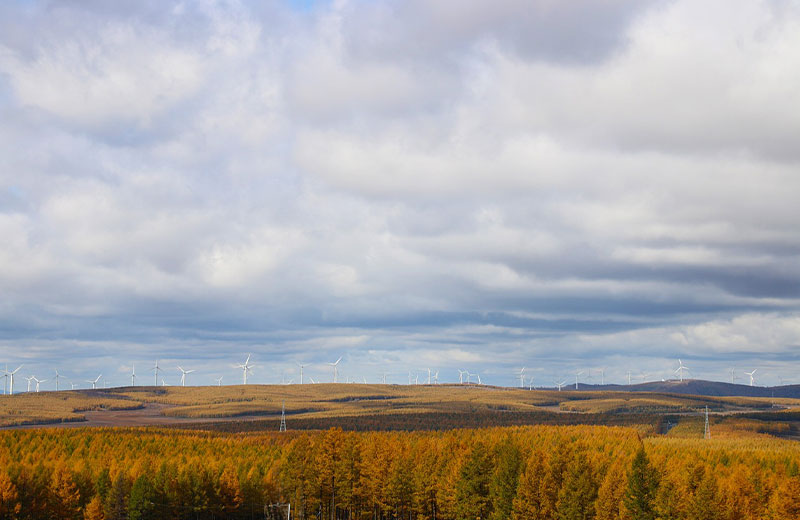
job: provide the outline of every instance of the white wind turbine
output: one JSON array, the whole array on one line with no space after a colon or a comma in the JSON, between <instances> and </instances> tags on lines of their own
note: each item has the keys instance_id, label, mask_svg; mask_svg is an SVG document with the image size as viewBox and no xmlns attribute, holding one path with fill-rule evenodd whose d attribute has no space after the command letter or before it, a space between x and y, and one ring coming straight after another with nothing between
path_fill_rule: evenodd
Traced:
<instances>
[{"instance_id":1,"label":"white wind turbine","mask_svg":"<svg viewBox=\"0 0 800 520\"><path fill-rule=\"evenodd\" d=\"M10 371L5 371L9 378L9 392L12 396L13 395L14 387L14 374L15 374L25 365L20 365L18 368L13 371L9 372Z\"/></svg>"},{"instance_id":2,"label":"white wind turbine","mask_svg":"<svg viewBox=\"0 0 800 520\"><path fill-rule=\"evenodd\" d=\"M300 369L300 384L303 384L304 382L303 371L306 366L309 366L306 364L307 365L299 364L300 363L297 364Z\"/></svg>"},{"instance_id":3,"label":"white wind turbine","mask_svg":"<svg viewBox=\"0 0 800 520\"><path fill-rule=\"evenodd\" d=\"M627 373L628 386L632 385L631 384L631 370L628 370Z\"/></svg>"},{"instance_id":4,"label":"white wind turbine","mask_svg":"<svg viewBox=\"0 0 800 520\"><path fill-rule=\"evenodd\" d=\"M55 370L55 375L54 379L56 384L56 391L59 391L59 380L61 376L60 375L58 371L59 370Z\"/></svg>"},{"instance_id":5,"label":"white wind turbine","mask_svg":"<svg viewBox=\"0 0 800 520\"><path fill-rule=\"evenodd\" d=\"M467 376L469 376L469 372L466 370L464 370L458 369L459 375L459 384L464 384L463 377L466 373Z\"/></svg>"},{"instance_id":6,"label":"white wind turbine","mask_svg":"<svg viewBox=\"0 0 800 520\"><path fill-rule=\"evenodd\" d=\"M218 378L213 379L217 382L218 386L221 386L221 381L222 383L223 376L221 376Z\"/></svg>"},{"instance_id":7,"label":"white wind turbine","mask_svg":"<svg viewBox=\"0 0 800 520\"><path fill-rule=\"evenodd\" d=\"M27 392L30 392L31 390L31 385L32 381L36 378L34 376L30 376L25 378L28 384L27 385Z\"/></svg>"},{"instance_id":8,"label":"white wind turbine","mask_svg":"<svg viewBox=\"0 0 800 520\"><path fill-rule=\"evenodd\" d=\"M730 375L730 380L731 384L735 384L735 380L738 378L735 375L735 368L731 367L729 371Z\"/></svg>"},{"instance_id":9,"label":"white wind turbine","mask_svg":"<svg viewBox=\"0 0 800 520\"><path fill-rule=\"evenodd\" d=\"M561 391L562 387L567 383L567 380L561 380L563 381L559 382L554 381L558 389L558 391Z\"/></svg>"},{"instance_id":10,"label":"white wind turbine","mask_svg":"<svg viewBox=\"0 0 800 520\"><path fill-rule=\"evenodd\" d=\"M750 385L748 386L754 386L755 378L754 380L754 375L757 370L758 369L755 369L751 372L745 372L745 374L749 376L750 380Z\"/></svg>"},{"instance_id":11,"label":"white wind turbine","mask_svg":"<svg viewBox=\"0 0 800 520\"><path fill-rule=\"evenodd\" d=\"M247 381L248 371L251 370L254 366L255 365L250 365L249 362L252 354L248 354L246 361L242 364L237 365L237 368L242 368L243 370L243 384L247 385Z\"/></svg>"},{"instance_id":12,"label":"white wind turbine","mask_svg":"<svg viewBox=\"0 0 800 520\"><path fill-rule=\"evenodd\" d=\"M176 367L181 371L182 375L181 376L181 386L185 386L185 383L186 375L194 372L196 370L184 370L181 366Z\"/></svg>"},{"instance_id":13,"label":"white wind turbine","mask_svg":"<svg viewBox=\"0 0 800 520\"><path fill-rule=\"evenodd\" d=\"M575 377L575 389L578 390L579 381L578 377L584 373L585 372L576 370Z\"/></svg>"},{"instance_id":14,"label":"white wind turbine","mask_svg":"<svg viewBox=\"0 0 800 520\"><path fill-rule=\"evenodd\" d=\"M531 376L529 380L529 384L528 389L530 390L535 389L534 382L534 376Z\"/></svg>"},{"instance_id":15,"label":"white wind turbine","mask_svg":"<svg viewBox=\"0 0 800 520\"><path fill-rule=\"evenodd\" d=\"M526 367L522 367L522 368L518 373L520 380L520 387L523 388L524 388L524 374Z\"/></svg>"},{"instance_id":16,"label":"white wind turbine","mask_svg":"<svg viewBox=\"0 0 800 520\"><path fill-rule=\"evenodd\" d=\"M427 384L430 385L431 383L431 370L429 367L427 370L428 375L427 378Z\"/></svg>"},{"instance_id":17,"label":"white wind turbine","mask_svg":"<svg viewBox=\"0 0 800 520\"><path fill-rule=\"evenodd\" d=\"M32 376L33 380L36 381L35 390L37 393L40 391L40 384L44 382L46 382L49 380L39 380L34 376Z\"/></svg>"},{"instance_id":18,"label":"white wind turbine","mask_svg":"<svg viewBox=\"0 0 800 520\"><path fill-rule=\"evenodd\" d=\"M76 383L72 382L70 382L71 388L71 390L74 390L76 386Z\"/></svg>"},{"instance_id":19,"label":"white wind turbine","mask_svg":"<svg viewBox=\"0 0 800 520\"><path fill-rule=\"evenodd\" d=\"M91 383L92 385L92 389L96 389L96 385L99 381L102 376L102 374L101 374L94 380L86 380L87 383Z\"/></svg>"},{"instance_id":20,"label":"white wind turbine","mask_svg":"<svg viewBox=\"0 0 800 520\"><path fill-rule=\"evenodd\" d=\"M601 386L603 386L605 385L604 381L605 367L598 369L601 375Z\"/></svg>"},{"instance_id":21,"label":"white wind turbine","mask_svg":"<svg viewBox=\"0 0 800 520\"><path fill-rule=\"evenodd\" d=\"M159 367L158 363L157 359L154 366L152 370L154 371L154 386L158 387L158 374L160 370L163 374L163 370ZM162 380L163 382L163 377Z\"/></svg>"},{"instance_id":22,"label":"white wind turbine","mask_svg":"<svg viewBox=\"0 0 800 520\"><path fill-rule=\"evenodd\" d=\"M685 371L689 371L689 368L682 364L682 362L679 358L679 366L675 371L675 373L678 373L681 383L683 380L683 372Z\"/></svg>"},{"instance_id":23,"label":"white wind turbine","mask_svg":"<svg viewBox=\"0 0 800 520\"><path fill-rule=\"evenodd\" d=\"M439 370L437 370L434 375L434 384L437 385L439 384L438 380Z\"/></svg>"},{"instance_id":24,"label":"white wind turbine","mask_svg":"<svg viewBox=\"0 0 800 520\"><path fill-rule=\"evenodd\" d=\"M131 386L135 386L135 381L136 377L135 370L135 364L132 364L131 382Z\"/></svg>"},{"instance_id":25,"label":"white wind turbine","mask_svg":"<svg viewBox=\"0 0 800 520\"><path fill-rule=\"evenodd\" d=\"M326 363L329 365L333 367L333 383L337 383L338 381L338 365L342 358L341 355L340 357L336 362L332 363Z\"/></svg>"}]
</instances>

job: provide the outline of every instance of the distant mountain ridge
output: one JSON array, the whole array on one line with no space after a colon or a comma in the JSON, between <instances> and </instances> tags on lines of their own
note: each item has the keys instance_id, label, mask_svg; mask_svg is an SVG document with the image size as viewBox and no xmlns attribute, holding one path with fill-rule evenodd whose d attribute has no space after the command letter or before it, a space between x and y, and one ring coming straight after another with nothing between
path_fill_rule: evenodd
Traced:
<instances>
[{"instance_id":1,"label":"distant mountain ridge","mask_svg":"<svg viewBox=\"0 0 800 520\"><path fill-rule=\"evenodd\" d=\"M716 397L752 397L800 398L800 385L789 385L770 387L756 386L692 379L684 379L683 381L673 380L659 381L628 385L619 385L615 384L605 385L579 384L579 391L605 391L669 393ZM573 388L565 387L566 392Z\"/></svg>"}]
</instances>

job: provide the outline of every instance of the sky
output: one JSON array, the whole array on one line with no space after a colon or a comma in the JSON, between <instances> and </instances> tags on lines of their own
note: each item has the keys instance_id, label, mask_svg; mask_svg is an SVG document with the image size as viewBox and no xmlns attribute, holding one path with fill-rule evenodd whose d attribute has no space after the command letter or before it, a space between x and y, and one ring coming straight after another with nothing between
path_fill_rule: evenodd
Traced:
<instances>
[{"instance_id":1,"label":"sky","mask_svg":"<svg viewBox=\"0 0 800 520\"><path fill-rule=\"evenodd\" d=\"M194 370L187 384L237 383L242 377L235 365L252 353L252 383L299 382L298 363L307 364L304 377L329 382L332 362L341 356L340 380L404 382L439 370L439 382L457 382L459 368L480 374L484 384L515 385L522 366L537 387L580 376L587 383L657 380L674 377L679 357L696 378L748 383L744 371L757 369L756 384L800 383L800 2L793 0L574 0L449 0L137 1L65 0L0 2L0 363L43 380L58 372L81 388L101 373L109 385L125 384L134 365L140 383L153 382L152 364L159 358L167 384L179 383L178 365Z\"/></svg>"}]
</instances>

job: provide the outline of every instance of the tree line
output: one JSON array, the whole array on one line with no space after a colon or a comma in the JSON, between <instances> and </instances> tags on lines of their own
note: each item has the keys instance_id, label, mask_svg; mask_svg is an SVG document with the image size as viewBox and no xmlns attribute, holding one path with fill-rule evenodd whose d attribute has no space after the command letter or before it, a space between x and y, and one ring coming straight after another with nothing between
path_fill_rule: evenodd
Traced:
<instances>
[{"instance_id":1,"label":"tree line","mask_svg":"<svg viewBox=\"0 0 800 520\"><path fill-rule=\"evenodd\" d=\"M328 520L540 520L631 520L682 519L693 520L800 519L800 446L796 442L757 438L712 440L655 438L642 439L634 429L592 426L537 426L427 432L344 432L339 429L315 432L272 434L227 434L147 429L34 430L0 432L0 519L163 519L264 518L265 513L285 517L285 508L268 506L291 503L292 518Z\"/></svg>"}]
</instances>

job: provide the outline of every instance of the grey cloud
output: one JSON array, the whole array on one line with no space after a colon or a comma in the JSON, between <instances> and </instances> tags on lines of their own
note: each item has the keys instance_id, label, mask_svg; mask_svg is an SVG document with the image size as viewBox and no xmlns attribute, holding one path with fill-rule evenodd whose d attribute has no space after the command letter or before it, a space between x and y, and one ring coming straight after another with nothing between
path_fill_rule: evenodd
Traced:
<instances>
[{"instance_id":1,"label":"grey cloud","mask_svg":"<svg viewBox=\"0 0 800 520\"><path fill-rule=\"evenodd\" d=\"M798 300L797 178L789 144L796 131L792 32L798 13L783 10L784 21L721 8L731 23L710 27L694 2L506 2L337 3L294 14L285 4L186 4L159 2L34 4L25 12L3 5L0 28L25 20L30 31L0 31L0 232L5 246L0 250L0 338L10 360L64 359L74 350L92 371L126 356L139 363L152 358L195 359L207 378L233 354L255 352L265 366L260 378L272 382L298 358L319 363L345 354L349 370L406 372L421 365L482 367L490 381L513 383L512 370L540 359L550 372L570 372L578 365L617 364L607 376L622 379L621 359L653 373L678 354L711 372L712 359L727 357L738 363L796 358ZM668 29L686 26L690 39L703 33L714 45L695 49ZM729 43L736 34L745 38L741 49Z\"/></svg>"},{"instance_id":2,"label":"grey cloud","mask_svg":"<svg viewBox=\"0 0 800 520\"><path fill-rule=\"evenodd\" d=\"M457 61L473 50L474 45L486 40L499 43L503 47L527 59L540 60L563 64L592 64L607 58L626 43L626 29L635 17L656 2L637 2L625 0L561 2L511 0L466 3L448 0L401 2L388 1L374 2L355 2L344 10L343 26L351 54L375 59L443 59Z\"/></svg>"}]
</instances>

